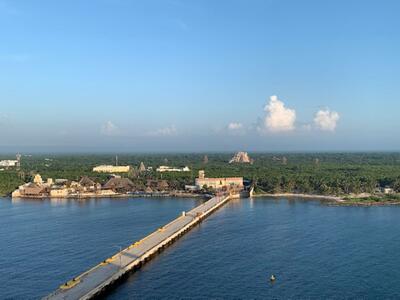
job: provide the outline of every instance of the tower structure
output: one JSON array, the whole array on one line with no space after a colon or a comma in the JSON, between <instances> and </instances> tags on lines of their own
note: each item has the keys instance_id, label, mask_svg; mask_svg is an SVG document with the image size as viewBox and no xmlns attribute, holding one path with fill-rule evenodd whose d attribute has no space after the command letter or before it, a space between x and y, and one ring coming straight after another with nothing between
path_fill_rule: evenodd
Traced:
<instances>
[{"instance_id":1,"label":"tower structure","mask_svg":"<svg viewBox=\"0 0 400 300\"><path fill-rule=\"evenodd\" d=\"M21 165L21 154L17 153L16 155L17 163L16 167L17 165L17 169L19 169Z\"/></svg>"},{"instance_id":2,"label":"tower structure","mask_svg":"<svg viewBox=\"0 0 400 300\"><path fill-rule=\"evenodd\" d=\"M200 170L198 174L199 179L205 179L205 171L204 170Z\"/></svg>"}]
</instances>

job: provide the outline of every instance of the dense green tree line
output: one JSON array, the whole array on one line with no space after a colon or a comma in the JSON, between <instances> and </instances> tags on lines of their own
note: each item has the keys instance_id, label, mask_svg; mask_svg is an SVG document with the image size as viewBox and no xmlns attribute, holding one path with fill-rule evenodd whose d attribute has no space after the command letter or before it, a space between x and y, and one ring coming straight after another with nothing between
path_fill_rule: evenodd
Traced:
<instances>
[{"instance_id":1,"label":"dense green tree line","mask_svg":"<svg viewBox=\"0 0 400 300\"><path fill-rule=\"evenodd\" d=\"M1 171L0 174L0 195L6 195L13 191L19 185L24 183L24 179L19 177L17 172L13 171Z\"/></svg>"},{"instance_id":2,"label":"dense green tree line","mask_svg":"<svg viewBox=\"0 0 400 300\"><path fill-rule=\"evenodd\" d=\"M184 166L189 166L192 171L185 173L162 173L152 172L140 173L133 171L126 175L138 184L145 185L147 179L168 179L171 188L181 189L186 184L193 184L198 170L205 169L207 177L236 176L242 176L246 179L251 180L256 184L257 191L273 193L282 192L291 192L325 194L342 194L366 192L371 193L378 187L390 186L400 193L400 153L249 153L254 160L254 164L227 164L233 153L221 153L189 154L118 154L119 165L131 165L137 169L141 161L155 170L159 165ZM0 171L0 194L8 194L22 183L30 181L34 173L40 173L43 178L63 178L73 180L79 180L83 175L87 175L99 182L107 181L107 175L92 172L93 167L100 164L115 164L115 154L89 154L63 155L39 154L30 156L23 156L21 170L8 170ZM204 163L204 155L208 156L208 162ZM0 159L12 157L3 155Z\"/></svg>"}]
</instances>

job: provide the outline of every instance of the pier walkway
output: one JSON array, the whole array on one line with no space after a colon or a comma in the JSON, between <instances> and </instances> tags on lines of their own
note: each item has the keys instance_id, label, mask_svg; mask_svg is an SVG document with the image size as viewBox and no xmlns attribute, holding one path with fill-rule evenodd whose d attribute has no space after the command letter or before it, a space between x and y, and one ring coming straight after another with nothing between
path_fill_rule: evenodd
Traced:
<instances>
[{"instance_id":1,"label":"pier walkway","mask_svg":"<svg viewBox=\"0 0 400 300\"><path fill-rule=\"evenodd\" d=\"M59 287L56 291L43 299L89 299L102 293L110 286L130 271L140 267L144 263L149 260L156 253L172 242L215 210L227 202L231 196L216 196L186 213L182 213L182 215L168 224L160 228L143 239L132 244L118 253Z\"/></svg>"}]
</instances>

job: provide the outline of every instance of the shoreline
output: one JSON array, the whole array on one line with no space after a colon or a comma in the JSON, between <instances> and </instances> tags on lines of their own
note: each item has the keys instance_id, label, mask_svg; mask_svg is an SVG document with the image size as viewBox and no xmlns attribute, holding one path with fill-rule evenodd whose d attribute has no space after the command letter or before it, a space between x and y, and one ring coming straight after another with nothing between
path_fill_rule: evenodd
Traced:
<instances>
[{"instance_id":1,"label":"shoreline","mask_svg":"<svg viewBox=\"0 0 400 300\"><path fill-rule=\"evenodd\" d=\"M274 193L276 194L268 193L262 193L258 194L255 194L251 197L267 197L278 198L282 197L293 198L298 198L314 200L323 200L330 201L329 205L338 206L383 206L400 205L400 201L383 201L379 202L375 201L354 201L343 199L347 196L342 197L330 195L315 195L311 194L283 193Z\"/></svg>"},{"instance_id":2,"label":"shoreline","mask_svg":"<svg viewBox=\"0 0 400 300\"><path fill-rule=\"evenodd\" d=\"M329 195L317 195L311 194L291 193L260 193L258 194L253 194L252 197L272 197L276 198L280 197L297 198L311 199L326 200L341 202L345 202L346 200L341 197Z\"/></svg>"},{"instance_id":3,"label":"shoreline","mask_svg":"<svg viewBox=\"0 0 400 300\"><path fill-rule=\"evenodd\" d=\"M269 197L274 198L299 198L309 200L317 200L326 201L328 205L335 206L385 206L400 205L400 201L353 201L344 199L345 196L342 197L330 195L320 195L296 193L258 193L250 196L249 198ZM65 197L51 197L47 196L43 197L18 197L4 196L4 198L9 198L17 200L52 200L56 199L67 200L84 200L89 199L112 198L162 198L166 197L187 198L197 198L208 199L212 198L212 195L202 194L180 193L146 193L142 194L125 194L103 195L76 195Z\"/></svg>"},{"instance_id":4,"label":"shoreline","mask_svg":"<svg viewBox=\"0 0 400 300\"><path fill-rule=\"evenodd\" d=\"M17 200L17 199L22 200L26 199L35 200L50 200L54 199L71 200L84 200L88 199L111 198L154 198L174 197L181 198L201 198L208 199L212 197L211 195L201 194L179 193L154 193L150 194L121 194L99 195L74 195L63 197L55 197L45 196L33 197L35 196L27 197L20 197L2 196L5 198L9 198Z\"/></svg>"}]
</instances>

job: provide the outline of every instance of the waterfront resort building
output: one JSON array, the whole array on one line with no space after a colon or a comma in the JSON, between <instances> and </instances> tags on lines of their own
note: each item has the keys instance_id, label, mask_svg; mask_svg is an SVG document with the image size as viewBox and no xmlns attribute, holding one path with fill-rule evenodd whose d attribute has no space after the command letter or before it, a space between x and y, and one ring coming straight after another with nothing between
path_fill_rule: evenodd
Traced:
<instances>
[{"instance_id":1,"label":"waterfront resort building","mask_svg":"<svg viewBox=\"0 0 400 300\"><path fill-rule=\"evenodd\" d=\"M242 189L244 185L243 184L243 177L237 177L215 178L207 178L205 177L205 173L202 169L199 172L199 177L195 179L195 185L198 189L202 189L204 186L209 187L216 189L231 188L237 188Z\"/></svg>"},{"instance_id":2,"label":"waterfront resort building","mask_svg":"<svg viewBox=\"0 0 400 300\"><path fill-rule=\"evenodd\" d=\"M121 166L105 165L101 165L93 168L93 172L106 173L125 173L129 172L130 168L130 166Z\"/></svg>"},{"instance_id":3,"label":"waterfront resort building","mask_svg":"<svg viewBox=\"0 0 400 300\"><path fill-rule=\"evenodd\" d=\"M93 192L101 189L102 188L100 183L97 183L93 181L93 180L86 176L83 176L79 182L80 187L86 192L87 191Z\"/></svg>"},{"instance_id":4,"label":"waterfront resort building","mask_svg":"<svg viewBox=\"0 0 400 300\"><path fill-rule=\"evenodd\" d=\"M24 192L24 196L29 197L41 197L44 191L44 187L34 183L30 183L26 185L23 190Z\"/></svg>"},{"instance_id":5,"label":"waterfront resort building","mask_svg":"<svg viewBox=\"0 0 400 300\"><path fill-rule=\"evenodd\" d=\"M87 176L82 177L79 182L62 179L57 179L53 181L53 178L47 178L46 182L42 178L40 174L36 174L33 179L33 182L27 183L20 186L11 194L13 198L27 197L30 198L44 198L48 197L53 198L78 197L93 197L106 195L107 196L115 195L114 190L120 190L122 185L119 181L114 182L114 186L110 186L110 183L104 190L100 183L95 182Z\"/></svg>"},{"instance_id":6,"label":"waterfront resort building","mask_svg":"<svg viewBox=\"0 0 400 300\"><path fill-rule=\"evenodd\" d=\"M51 189L50 192L49 196L55 198L63 198L68 196L70 192L70 190L68 188L64 187L55 187Z\"/></svg>"},{"instance_id":7,"label":"waterfront resort building","mask_svg":"<svg viewBox=\"0 0 400 300\"><path fill-rule=\"evenodd\" d=\"M117 178L116 177L109 179L109 180L103 187L104 190L110 190L116 193L125 193L133 191L135 187L134 183L129 179L127 178Z\"/></svg>"},{"instance_id":8,"label":"waterfront resort building","mask_svg":"<svg viewBox=\"0 0 400 300\"><path fill-rule=\"evenodd\" d=\"M41 197L46 194L46 190L53 184L53 180L50 178L48 178L46 183L44 183L40 174L36 174L33 179L33 182L27 183L18 187L12 194L12 197Z\"/></svg>"},{"instance_id":9,"label":"waterfront resort building","mask_svg":"<svg viewBox=\"0 0 400 300\"><path fill-rule=\"evenodd\" d=\"M186 166L178 168L174 167L165 166L161 166L155 170L158 172L190 172L190 168Z\"/></svg>"},{"instance_id":10,"label":"waterfront resort building","mask_svg":"<svg viewBox=\"0 0 400 300\"><path fill-rule=\"evenodd\" d=\"M150 189L151 191L151 193L155 191L158 191L163 192L169 189L169 185L167 181L165 180L156 180L148 179L146 185L146 187Z\"/></svg>"}]
</instances>

